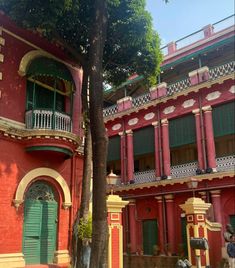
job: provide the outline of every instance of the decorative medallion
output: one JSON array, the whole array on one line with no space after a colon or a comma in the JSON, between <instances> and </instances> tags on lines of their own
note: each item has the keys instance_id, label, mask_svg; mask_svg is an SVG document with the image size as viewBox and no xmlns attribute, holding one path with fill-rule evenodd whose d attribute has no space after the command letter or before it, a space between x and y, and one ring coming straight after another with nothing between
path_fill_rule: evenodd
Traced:
<instances>
[{"instance_id":1,"label":"decorative medallion","mask_svg":"<svg viewBox=\"0 0 235 268\"><path fill-rule=\"evenodd\" d=\"M174 106L168 106L170 107L166 107L163 111L164 114L169 114L173 112L174 112L175 108Z\"/></svg>"},{"instance_id":2,"label":"decorative medallion","mask_svg":"<svg viewBox=\"0 0 235 268\"><path fill-rule=\"evenodd\" d=\"M222 92L217 91L213 91L215 92L209 93L206 97L206 99L209 101L214 100L220 97L221 93Z\"/></svg>"},{"instance_id":3,"label":"decorative medallion","mask_svg":"<svg viewBox=\"0 0 235 268\"><path fill-rule=\"evenodd\" d=\"M232 86L231 87L229 90L232 94L235 94L235 86L234 85Z\"/></svg>"},{"instance_id":4,"label":"decorative medallion","mask_svg":"<svg viewBox=\"0 0 235 268\"><path fill-rule=\"evenodd\" d=\"M155 115L156 114L152 112L150 113L145 114L144 118L147 122L147 120L151 120Z\"/></svg>"},{"instance_id":5,"label":"decorative medallion","mask_svg":"<svg viewBox=\"0 0 235 268\"><path fill-rule=\"evenodd\" d=\"M138 118L132 118L134 119L130 119L128 122L128 125L131 126L137 124L139 120Z\"/></svg>"},{"instance_id":6,"label":"decorative medallion","mask_svg":"<svg viewBox=\"0 0 235 268\"><path fill-rule=\"evenodd\" d=\"M121 128L121 124L119 123L117 124L116 124L112 126L112 130L114 130L115 131L120 129Z\"/></svg>"},{"instance_id":7,"label":"decorative medallion","mask_svg":"<svg viewBox=\"0 0 235 268\"><path fill-rule=\"evenodd\" d=\"M182 108L187 108L193 106L196 101L194 99L190 99L185 101L184 101L182 105L184 107Z\"/></svg>"}]
</instances>

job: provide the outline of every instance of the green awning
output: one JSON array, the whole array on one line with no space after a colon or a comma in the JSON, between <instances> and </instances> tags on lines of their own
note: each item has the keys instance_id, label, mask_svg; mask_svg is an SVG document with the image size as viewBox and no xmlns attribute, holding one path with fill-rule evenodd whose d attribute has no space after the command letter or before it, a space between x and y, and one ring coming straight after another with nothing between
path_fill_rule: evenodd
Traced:
<instances>
[{"instance_id":1,"label":"green awning","mask_svg":"<svg viewBox=\"0 0 235 268\"><path fill-rule=\"evenodd\" d=\"M32 61L27 71L27 75L30 76L49 76L57 78L71 82L73 82L72 76L71 75L69 71L66 67L66 66L61 63L48 58L43 57L39 57Z\"/></svg>"}]
</instances>

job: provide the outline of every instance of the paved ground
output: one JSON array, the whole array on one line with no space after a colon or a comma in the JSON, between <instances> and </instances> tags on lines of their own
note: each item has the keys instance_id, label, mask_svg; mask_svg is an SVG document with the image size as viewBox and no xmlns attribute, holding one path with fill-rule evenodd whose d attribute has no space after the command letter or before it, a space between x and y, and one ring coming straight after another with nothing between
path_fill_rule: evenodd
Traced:
<instances>
[{"instance_id":1,"label":"paved ground","mask_svg":"<svg viewBox=\"0 0 235 268\"><path fill-rule=\"evenodd\" d=\"M25 268L67 268L70 266L66 265L62 265L50 264L41 264L37 265L26 265Z\"/></svg>"}]
</instances>

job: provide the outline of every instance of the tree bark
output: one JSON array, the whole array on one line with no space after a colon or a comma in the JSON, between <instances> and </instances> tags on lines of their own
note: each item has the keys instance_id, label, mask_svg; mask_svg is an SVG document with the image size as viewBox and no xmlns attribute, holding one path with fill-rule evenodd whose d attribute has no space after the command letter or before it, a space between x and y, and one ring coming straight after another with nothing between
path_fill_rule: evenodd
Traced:
<instances>
[{"instance_id":1,"label":"tree bark","mask_svg":"<svg viewBox=\"0 0 235 268\"><path fill-rule=\"evenodd\" d=\"M89 58L90 73L90 118L92 141L93 163L93 190L92 203L93 207L92 216L92 236L91 259L90 268L102 268L107 267L107 259L105 255L107 244L108 231L107 226L106 188L106 166L107 144L107 138L103 118L103 71L102 66L104 43L106 35L107 19L107 13L106 0L93 0L94 12L93 26L91 30Z\"/></svg>"}]
</instances>

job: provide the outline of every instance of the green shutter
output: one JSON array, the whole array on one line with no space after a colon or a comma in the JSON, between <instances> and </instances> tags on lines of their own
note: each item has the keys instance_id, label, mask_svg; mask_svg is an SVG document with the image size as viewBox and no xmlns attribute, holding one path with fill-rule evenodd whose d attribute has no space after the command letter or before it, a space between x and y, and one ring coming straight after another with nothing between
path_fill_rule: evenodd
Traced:
<instances>
[{"instance_id":1,"label":"green shutter","mask_svg":"<svg viewBox=\"0 0 235 268\"><path fill-rule=\"evenodd\" d=\"M27 80L27 92L26 96L27 94L26 99L27 97L26 106L26 110L30 110L33 109L33 83Z\"/></svg>"},{"instance_id":2,"label":"green shutter","mask_svg":"<svg viewBox=\"0 0 235 268\"><path fill-rule=\"evenodd\" d=\"M40 57L34 60L33 60L29 67L27 71L27 75L30 76L49 76L58 78L64 80L72 82L73 80L71 75L69 71L64 64L61 63L50 59L48 58Z\"/></svg>"},{"instance_id":3,"label":"green shutter","mask_svg":"<svg viewBox=\"0 0 235 268\"><path fill-rule=\"evenodd\" d=\"M154 153L155 149L154 142L154 127L152 126L148 127L147 127L134 131L133 138L134 154L135 156L142 155L150 153Z\"/></svg>"},{"instance_id":4,"label":"green shutter","mask_svg":"<svg viewBox=\"0 0 235 268\"><path fill-rule=\"evenodd\" d=\"M189 115L187 116L186 116L175 119L169 121L169 132L170 146L171 148L189 144L192 144L196 142L196 136L195 119L193 115Z\"/></svg>"},{"instance_id":5,"label":"green shutter","mask_svg":"<svg viewBox=\"0 0 235 268\"><path fill-rule=\"evenodd\" d=\"M144 220L143 223L143 250L145 255L153 255L153 251L155 244L156 246L158 242L158 238L157 236L158 232L157 225L157 221L155 220Z\"/></svg>"},{"instance_id":6,"label":"green shutter","mask_svg":"<svg viewBox=\"0 0 235 268\"><path fill-rule=\"evenodd\" d=\"M120 149L121 151L120 142L120 136L115 136L110 138L109 139L108 148L108 152L107 161L111 161L120 160Z\"/></svg>"},{"instance_id":7,"label":"green shutter","mask_svg":"<svg viewBox=\"0 0 235 268\"><path fill-rule=\"evenodd\" d=\"M230 215L230 223L232 226L235 231L235 215Z\"/></svg>"},{"instance_id":8,"label":"green shutter","mask_svg":"<svg viewBox=\"0 0 235 268\"><path fill-rule=\"evenodd\" d=\"M25 255L26 264L35 264L40 263L40 241L41 231L42 209L43 207L40 201L25 200L24 219L24 230L23 249L24 257Z\"/></svg>"},{"instance_id":9,"label":"green shutter","mask_svg":"<svg viewBox=\"0 0 235 268\"><path fill-rule=\"evenodd\" d=\"M187 256L188 254L187 238L187 224L186 217L182 217L181 220L181 225L182 241L184 253L184 256Z\"/></svg>"},{"instance_id":10,"label":"green shutter","mask_svg":"<svg viewBox=\"0 0 235 268\"><path fill-rule=\"evenodd\" d=\"M212 112L213 120L214 136L217 137L218 137L235 133L235 103L233 102L229 102L231 103L224 104L217 107L213 108Z\"/></svg>"}]
</instances>

